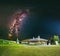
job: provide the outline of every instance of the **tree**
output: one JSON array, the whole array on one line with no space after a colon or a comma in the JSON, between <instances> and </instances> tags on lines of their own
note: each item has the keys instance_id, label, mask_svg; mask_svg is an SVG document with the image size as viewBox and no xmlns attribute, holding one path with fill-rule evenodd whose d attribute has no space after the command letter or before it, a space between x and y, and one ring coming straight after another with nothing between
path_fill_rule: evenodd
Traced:
<instances>
[{"instance_id":1,"label":"tree","mask_svg":"<svg viewBox=\"0 0 60 56\"><path fill-rule=\"evenodd\" d=\"M59 40L59 36L58 35L54 35L53 39L56 45L58 45Z\"/></svg>"},{"instance_id":2,"label":"tree","mask_svg":"<svg viewBox=\"0 0 60 56\"><path fill-rule=\"evenodd\" d=\"M58 35L54 35L53 41L54 40L55 41L59 41L59 36Z\"/></svg>"}]
</instances>

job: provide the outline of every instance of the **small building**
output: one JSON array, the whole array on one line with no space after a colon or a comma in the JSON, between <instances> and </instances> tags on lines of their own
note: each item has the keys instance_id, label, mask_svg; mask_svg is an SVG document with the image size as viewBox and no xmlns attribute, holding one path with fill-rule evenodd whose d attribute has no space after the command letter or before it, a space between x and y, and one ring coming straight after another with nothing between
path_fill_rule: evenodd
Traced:
<instances>
[{"instance_id":1,"label":"small building","mask_svg":"<svg viewBox=\"0 0 60 56\"><path fill-rule=\"evenodd\" d=\"M37 38L33 37L32 39L21 40L23 41L20 43L30 44L41 45L47 45L47 41L49 40L41 38L40 37L39 35Z\"/></svg>"}]
</instances>

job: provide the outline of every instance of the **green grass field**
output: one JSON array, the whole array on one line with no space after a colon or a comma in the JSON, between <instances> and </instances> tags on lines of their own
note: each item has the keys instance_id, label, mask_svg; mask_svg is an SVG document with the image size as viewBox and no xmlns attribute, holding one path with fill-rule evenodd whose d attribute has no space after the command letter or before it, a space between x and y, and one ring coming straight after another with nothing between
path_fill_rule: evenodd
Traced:
<instances>
[{"instance_id":1,"label":"green grass field","mask_svg":"<svg viewBox=\"0 0 60 56\"><path fill-rule=\"evenodd\" d=\"M60 46L32 46L20 44L12 44L10 45L0 45L0 56L60 56Z\"/></svg>"},{"instance_id":2,"label":"green grass field","mask_svg":"<svg viewBox=\"0 0 60 56\"><path fill-rule=\"evenodd\" d=\"M47 46L49 47L45 46L47 47L43 46L36 47L34 46L30 46L18 45L10 46L12 45L8 46L10 45L6 46L0 46L0 56L60 56L60 46Z\"/></svg>"}]
</instances>

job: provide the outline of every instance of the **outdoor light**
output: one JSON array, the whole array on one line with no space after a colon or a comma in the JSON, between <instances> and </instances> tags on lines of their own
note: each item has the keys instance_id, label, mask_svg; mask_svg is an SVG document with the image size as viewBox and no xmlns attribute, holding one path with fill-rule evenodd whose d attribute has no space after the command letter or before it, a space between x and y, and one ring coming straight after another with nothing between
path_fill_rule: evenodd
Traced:
<instances>
[{"instance_id":1,"label":"outdoor light","mask_svg":"<svg viewBox=\"0 0 60 56\"><path fill-rule=\"evenodd\" d=\"M13 38L12 37L12 34L10 32L8 35L9 39Z\"/></svg>"},{"instance_id":2,"label":"outdoor light","mask_svg":"<svg viewBox=\"0 0 60 56\"><path fill-rule=\"evenodd\" d=\"M9 33L9 37L12 37L12 34Z\"/></svg>"}]
</instances>

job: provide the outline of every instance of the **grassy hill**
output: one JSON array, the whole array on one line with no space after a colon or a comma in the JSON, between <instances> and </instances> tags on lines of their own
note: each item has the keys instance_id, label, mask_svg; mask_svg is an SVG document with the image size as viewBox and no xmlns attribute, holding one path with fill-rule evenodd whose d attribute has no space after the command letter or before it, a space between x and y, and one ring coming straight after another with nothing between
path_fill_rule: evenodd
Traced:
<instances>
[{"instance_id":1,"label":"grassy hill","mask_svg":"<svg viewBox=\"0 0 60 56\"><path fill-rule=\"evenodd\" d=\"M13 43L15 44L7 45L0 45L0 56L60 56L60 46L32 46L20 44Z\"/></svg>"},{"instance_id":2,"label":"grassy hill","mask_svg":"<svg viewBox=\"0 0 60 56\"><path fill-rule=\"evenodd\" d=\"M16 41L5 40L1 39L0 40L0 45L9 45L16 44Z\"/></svg>"}]
</instances>

